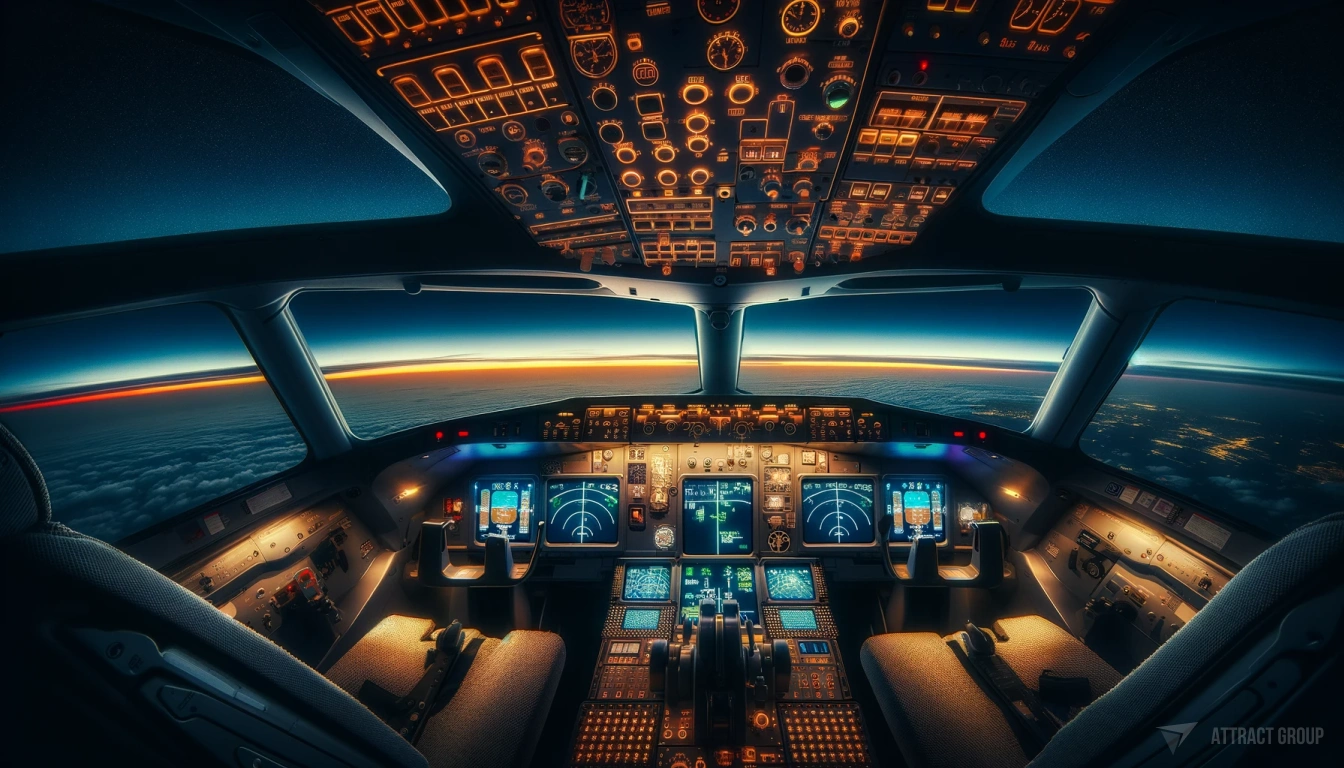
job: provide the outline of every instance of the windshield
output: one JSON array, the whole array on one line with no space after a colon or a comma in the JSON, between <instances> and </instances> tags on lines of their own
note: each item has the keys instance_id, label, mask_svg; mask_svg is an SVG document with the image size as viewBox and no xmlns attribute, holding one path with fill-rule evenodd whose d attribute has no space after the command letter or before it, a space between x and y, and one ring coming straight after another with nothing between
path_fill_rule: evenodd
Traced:
<instances>
[{"instance_id":1,"label":"windshield","mask_svg":"<svg viewBox=\"0 0 1344 768\"><path fill-rule=\"evenodd\" d=\"M306 447L228 319L213 305L183 305L84 319L0 335L0 420L24 443L42 471L50 493L54 518L82 533L108 541L120 541L194 507L292 468L306 457ZM241 503L180 523L179 532L186 541L217 534L231 515L245 514Z\"/></svg>"},{"instance_id":2,"label":"windshield","mask_svg":"<svg viewBox=\"0 0 1344 768\"><path fill-rule=\"evenodd\" d=\"M1245 307L1184 300L1169 307L1160 316L1079 443L1084 451L1097 459L1185 494L1252 526L1279 536L1311 519L1338 510L1344 501L1344 444L1338 436L1344 421L1344 326L1335 321Z\"/></svg>"},{"instance_id":3,"label":"windshield","mask_svg":"<svg viewBox=\"0 0 1344 768\"><path fill-rule=\"evenodd\" d=\"M353 434L369 439L427 423L580 396L687 393L700 387L693 311L688 307L606 297L495 293L425 292L414 296L399 291L303 292L290 303L295 318Z\"/></svg>"},{"instance_id":4,"label":"windshield","mask_svg":"<svg viewBox=\"0 0 1344 768\"><path fill-rule=\"evenodd\" d=\"M739 381L741 390L764 394L856 397L953 416L963 416L1021 431L1030 425L1090 305L1091 295L1083 290L1026 290L1014 292L976 291L829 297L751 307L746 311Z\"/></svg>"}]
</instances>

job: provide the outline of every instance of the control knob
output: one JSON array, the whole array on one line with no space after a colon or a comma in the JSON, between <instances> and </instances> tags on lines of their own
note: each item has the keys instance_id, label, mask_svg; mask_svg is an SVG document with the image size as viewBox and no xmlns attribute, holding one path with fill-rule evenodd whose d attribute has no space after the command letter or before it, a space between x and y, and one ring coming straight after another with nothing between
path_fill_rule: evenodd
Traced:
<instances>
[{"instance_id":1,"label":"control knob","mask_svg":"<svg viewBox=\"0 0 1344 768\"><path fill-rule=\"evenodd\" d=\"M777 174L771 172L763 175L760 184L760 188L763 193L771 199L777 199L782 190L782 182Z\"/></svg>"},{"instance_id":2,"label":"control knob","mask_svg":"<svg viewBox=\"0 0 1344 768\"><path fill-rule=\"evenodd\" d=\"M527 202L528 197L528 193L525 188L520 185L510 183L500 187L500 193L507 202L515 206L520 206Z\"/></svg>"},{"instance_id":3,"label":"control knob","mask_svg":"<svg viewBox=\"0 0 1344 768\"><path fill-rule=\"evenodd\" d=\"M800 236L805 233L810 223L809 217L805 216L795 216L790 218L786 221L785 228L786 232L793 236ZM797 261L801 262L801 258Z\"/></svg>"},{"instance_id":4,"label":"control knob","mask_svg":"<svg viewBox=\"0 0 1344 768\"><path fill-rule=\"evenodd\" d=\"M821 122L814 125L812 131L815 138L821 141L829 139L834 133L834 127L829 123L825 122Z\"/></svg>"},{"instance_id":5,"label":"control knob","mask_svg":"<svg viewBox=\"0 0 1344 768\"><path fill-rule=\"evenodd\" d=\"M485 173L493 177L499 177L507 174L507 162L503 156L495 152L485 152L480 155L477 160L479 168Z\"/></svg>"},{"instance_id":6,"label":"control knob","mask_svg":"<svg viewBox=\"0 0 1344 768\"><path fill-rule=\"evenodd\" d=\"M547 154L545 145L540 142L530 142L524 147L523 154L523 170L529 172L534 172L539 170L545 166L547 161Z\"/></svg>"},{"instance_id":7,"label":"control knob","mask_svg":"<svg viewBox=\"0 0 1344 768\"><path fill-rule=\"evenodd\" d=\"M792 188L794 195L803 200L810 199L814 189L814 185L810 178L803 177L797 180L794 184Z\"/></svg>"},{"instance_id":8,"label":"control knob","mask_svg":"<svg viewBox=\"0 0 1344 768\"><path fill-rule=\"evenodd\" d=\"M543 178L540 184L541 191L546 198L554 202L562 202L568 196L569 190L568 185L558 178L552 176L548 176Z\"/></svg>"},{"instance_id":9,"label":"control knob","mask_svg":"<svg viewBox=\"0 0 1344 768\"><path fill-rule=\"evenodd\" d=\"M610 85L601 85L593 90L591 97L594 106L603 111L610 111L616 108L618 101L616 91Z\"/></svg>"},{"instance_id":10,"label":"control knob","mask_svg":"<svg viewBox=\"0 0 1344 768\"><path fill-rule=\"evenodd\" d=\"M837 111L843 109L850 103L854 93L854 83L844 76L839 76L827 81L823 86L823 99L829 109Z\"/></svg>"},{"instance_id":11,"label":"control knob","mask_svg":"<svg viewBox=\"0 0 1344 768\"><path fill-rule=\"evenodd\" d=\"M852 38L862 29L862 18L856 13L841 17L837 27L837 31L840 36L847 39Z\"/></svg>"},{"instance_id":12,"label":"control knob","mask_svg":"<svg viewBox=\"0 0 1344 768\"><path fill-rule=\"evenodd\" d=\"M754 216L747 215L738 216L735 222L735 228L744 236L750 235L756 228L757 224Z\"/></svg>"}]
</instances>

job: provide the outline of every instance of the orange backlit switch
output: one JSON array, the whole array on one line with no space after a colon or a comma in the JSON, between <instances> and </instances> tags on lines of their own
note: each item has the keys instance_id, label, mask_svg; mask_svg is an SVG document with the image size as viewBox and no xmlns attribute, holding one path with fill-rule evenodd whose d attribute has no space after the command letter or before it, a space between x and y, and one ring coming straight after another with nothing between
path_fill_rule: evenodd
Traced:
<instances>
[{"instance_id":1,"label":"orange backlit switch","mask_svg":"<svg viewBox=\"0 0 1344 768\"><path fill-rule=\"evenodd\" d=\"M1076 15L1082 5L1082 0L1053 0L1044 12L1037 28L1040 33L1046 35L1056 35L1064 31Z\"/></svg>"},{"instance_id":2,"label":"orange backlit switch","mask_svg":"<svg viewBox=\"0 0 1344 768\"><path fill-rule=\"evenodd\" d=\"M977 0L955 0L954 11L957 13L969 13L973 12L977 3Z\"/></svg>"},{"instance_id":3,"label":"orange backlit switch","mask_svg":"<svg viewBox=\"0 0 1344 768\"><path fill-rule=\"evenodd\" d=\"M856 199L864 199L868 196L871 186L870 182L854 182L851 186L849 197Z\"/></svg>"},{"instance_id":4,"label":"orange backlit switch","mask_svg":"<svg viewBox=\"0 0 1344 768\"><path fill-rule=\"evenodd\" d=\"M894 154L899 137L899 133L895 131L880 131L875 154L882 156L890 157Z\"/></svg>"},{"instance_id":5,"label":"orange backlit switch","mask_svg":"<svg viewBox=\"0 0 1344 768\"><path fill-rule=\"evenodd\" d=\"M638 114L642 116L650 116L662 114L664 108L663 103L662 94L657 92L651 93L644 93L635 95L635 104Z\"/></svg>"},{"instance_id":6,"label":"orange backlit switch","mask_svg":"<svg viewBox=\"0 0 1344 768\"><path fill-rule=\"evenodd\" d=\"M520 57L529 74L530 78L534 80L546 80L554 78L554 71L548 56L544 48L539 46L525 49L520 52Z\"/></svg>"},{"instance_id":7,"label":"orange backlit switch","mask_svg":"<svg viewBox=\"0 0 1344 768\"><path fill-rule=\"evenodd\" d=\"M338 27L353 44L360 45L367 45L374 41L373 33L364 23L356 12L351 7L331 13L330 17Z\"/></svg>"},{"instance_id":8,"label":"orange backlit switch","mask_svg":"<svg viewBox=\"0 0 1344 768\"><path fill-rule=\"evenodd\" d=\"M920 185L911 186L909 193L909 202L923 202L926 200L929 193L929 187Z\"/></svg>"},{"instance_id":9,"label":"orange backlit switch","mask_svg":"<svg viewBox=\"0 0 1344 768\"><path fill-rule=\"evenodd\" d=\"M938 12L947 10L950 0L927 0L927 10Z\"/></svg>"},{"instance_id":10,"label":"orange backlit switch","mask_svg":"<svg viewBox=\"0 0 1344 768\"><path fill-rule=\"evenodd\" d=\"M400 32L398 24L386 11L379 1L359 3L357 7L365 19L377 34L388 39L396 37Z\"/></svg>"},{"instance_id":11,"label":"orange backlit switch","mask_svg":"<svg viewBox=\"0 0 1344 768\"><path fill-rule=\"evenodd\" d=\"M932 202L936 204L942 204L947 202L953 191L954 187L945 186L934 189Z\"/></svg>"},{"instance_id":12,"label":"orange backlit switch","mask_svg":"<svg viewBox=\"0 0 1344 768\"><path fill-rule=\"evenodd\" d=\"M493 90L507 88L512 82L502 60L498 57L488 57L477 61L476 65L478 70L489 88Z\"/></svg>"},{"instance_id":13,"label":"orange backlit switch","mask_svg":"<svg viewBox=\"0 0 1344 768\"><path fill-rule=\"evenodd\" d=\"M418 113L433 130L438 131L446 130L452 126L436 107L428 107L417 111Z\"/></svg>"},{"instance_id":14,"label":"orange backlit switch","mask_svg":"<svg viewBox=\"0 0 1344 768\"><path fill-rule=\"evenodd\" d=\"M886 200L891 191L891 184L873 184L870 195L870 199L879 201Z\"/></svg>"},{"instance_id":15,"label":"orange backlit switch","mask_svg":"<svg viewBox=\"0 0 1344 768\"><path fill-rule=\"evenodd\" d=\"M1040 19L1043 9L1055 0L1019 0L1010 15L1009 22L1010 28L1016 31L1024 31L1031 30Z\"/></svg>"},{"instance_id":16,"label":"orange backlit switch","mask_svg":"<svg viewBox=\"0 0 1344 768\"><path fill-rule=\"evenodd\" d=\"M387 4L400 22L402 26L409 30L414 31L422 29L427 25L427 21L420 9L412 0L387 0ZM428 5L434 6L433 2Z\"/></svg>"},{"instance_id":17,"label":"orange backlit switch","mask_svg":"<svg viewBox=\"0 0 1344 768\"><path fill-rule=\"evenodd\" d=\"M433 74L450 98L461 98L469 95L471 91L464 79L460 70L455 66L447 66L434 70Z\"/></svg>"},{"instance_id":18,"label":"orange backlit switch","mask_svg":"<svg viewBox=\"0 0 1344 768\"><path fill-rule=\"evenodd\" d=\"M431 99L417 80L411 76L404 76L393 81L393 85L401 96L413 107L421 107L430 103Z\"/></svg>"},{"instance_id":19,"label":"orange backlit switch","mask_svg":"<svg viewBox=\"0 0 1344 768\"><path fill-rule=\"evenodd\" d=\"M872 153L878 140L879 134L879 130L868 128L860 130L854 153Z\"/></svg>"}]
</instances>

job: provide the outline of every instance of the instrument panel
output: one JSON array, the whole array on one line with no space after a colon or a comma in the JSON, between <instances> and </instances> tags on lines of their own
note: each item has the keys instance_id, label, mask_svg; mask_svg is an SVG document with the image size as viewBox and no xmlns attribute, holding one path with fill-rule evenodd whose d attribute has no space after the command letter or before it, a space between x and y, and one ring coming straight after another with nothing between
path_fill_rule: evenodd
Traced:
<instances>
[{"instance_id":1,"label":"instrument panel","mask_svg":"<svg viewBox=\"0 0 1344 768\"><path fill-rule=\"evenodd\" d=\"M769 276L802 272L809 266L858 260L910 245L1032 110L1122 4L1114 0L724 0L613 2L609 0L309 0L324 22L326 38L363 61L375 86L497 201L539 245L555 249L586 272L596 265L637 264L670 276L677 269L750 270Z\"/></svg>"}]
</instances>

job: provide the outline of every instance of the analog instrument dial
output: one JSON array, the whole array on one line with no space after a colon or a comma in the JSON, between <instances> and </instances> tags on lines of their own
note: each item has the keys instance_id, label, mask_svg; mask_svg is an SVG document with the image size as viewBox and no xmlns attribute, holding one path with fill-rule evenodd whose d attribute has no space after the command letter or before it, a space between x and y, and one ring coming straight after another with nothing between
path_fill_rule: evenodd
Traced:
<instances>
[{"instance_id":1,"label":"analog instrument dial","mask_svg":"<svg viewBox=\"0 0 1344 768\"><path fill-rule=\"evenodd\" d=\"M697 0L697 7L702 18L712 24L721 24L731 19L738 11L740 4L740 0Z\"/></svg>"},{"instance_id":2,"label":"analog instrument dial","mask_svg":"<svg viewBox=\"0 0 1344 768\"><path fill-rule=\"evenodd\" d=\"M607 0L561 0L560 7L561 20L566 27L572 29L589 29L607 25L610 21L610 9Z\"/></svg>"},{"instance_id":3,"label":"analog instrument dial","mask_svg":"<svg viewBox=\"0 0 1344 768\"><path fill-rule=\"evenodd\" d=\"M745 45L737 33L729 30L715 35L709 41L706 52L708 63L716 69L723 71L731 70L740 64L746 52Z\"/></svg>"},{"instance_id":4,"label":"analog instrument dial","mask_svg":"<svg viewBox=\"0 0 1344 768\"><path fill-rule=\"evenodd\" d=\"M816 0L791 0L783 10L781 18L782 27L787 34L797 37L806 36L816 29L820 21L821 15L821 10Z\"/></svg>"},{"instance_id":5,"label":"analog instrument dial","mask_svg":"<svg viewBox=\"0 0 1344 768\"><path fill-rule=\"evenodd\" d=\"M609 74L614 68L617 62L617 49L614 39L606 34L574 38L570 42L572 60L579 72L590 78L598 78Z\"/></svg>"}]
</instances>

